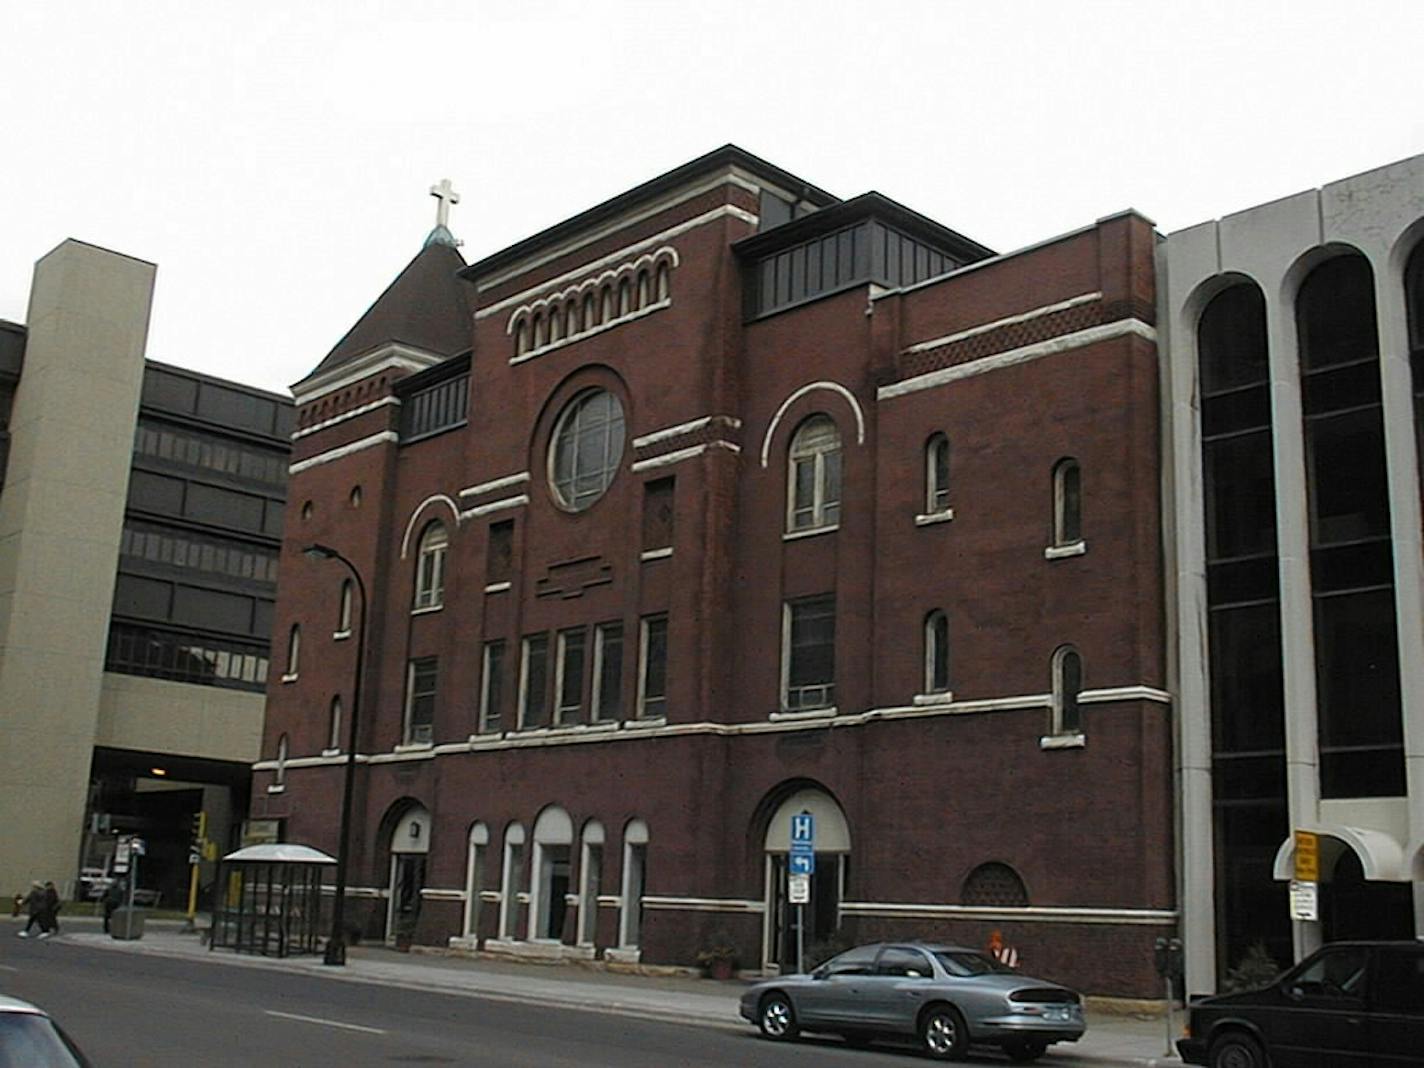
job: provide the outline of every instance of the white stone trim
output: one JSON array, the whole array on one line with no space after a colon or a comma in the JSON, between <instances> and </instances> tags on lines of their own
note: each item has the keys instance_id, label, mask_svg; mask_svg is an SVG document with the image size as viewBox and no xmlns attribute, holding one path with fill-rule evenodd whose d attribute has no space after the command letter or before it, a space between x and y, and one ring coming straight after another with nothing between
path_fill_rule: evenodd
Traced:
<instances>
[{"instance_id":1,"label":"white stone trim","mask_svg":"<svg viewBox=\"0 0 1424 1068\"><path fill-rule=\"evenodd\" d=\"M290 477L310 468L334 461L386 442L395 442L400 439L396 431L382 431L350 443L331 449L290 465L287 471Z\"/></svg>"},{"instance_id":2,"label":"white stone trim","mask_svg":"<svg viewBox=\"0 0 1424 1068\"><path fill-rule=\"evenodd\" d=\"M834 705L812 709L791 711L773 710L769 715L769 720L773 722L802 722L833 719L838 715L838 710Z\"/></svg>"},{"instance_id":3,"label":"white stone trim","mask_svg":"<svg viewBox=\"0 0 1424 1068\"><path fill-rule=\"evenodd\" d=\"M1136 318L1127 318L1110 323L1103 324L1004 352L983 357L966 363L940 369L882 387L877 390L877 400L882 401L941 386L962 379L1117 338L1135 336L1151 342L1156 340L1156 328Z\"/></svg>"},{"instance_id":4,"label":"white stone trim","mask_svg":"<svg viewBox=\"0 0 1424 1068\"><path fill-rule=\"evenodd\" d=\"M530 478L530 471L523 471L461 489L458 495L462 497L475 496L527 482Z\"/></svg>"},{"instance_id":5,"label":"white stone trim","mask_svg":"<svg viewBox=\"0 0 1424 1068\"><path fill-rule=\"evenodd\" d=\"M1048 735L1040 738L1039 745L1042 750L1055 750L1086 747L1086 737L1082 732L1072 734Z\"/></svg>"},{"instance_id":6,"label":"white stone trim","mask_svg":"<svg viewBox=\"0 0 1424 1068\"><path fill-rule=\"evenodd\" d=\"M465 520L500 510L528 505L529 499L528 495L521 494L515 496L501 499L467 509L459 513L461 519Z\"/></svg>"},{"instance_id":7,"label":"white stone trim","mask_svg":"<svg viewBox=\"0 0 1424 1068\"><path fill-rule=\"evenodd\" d=\"M1079 704L1094 703L1108 703L1120 701L1143 700L1165 704L1172 704L1172 696L1164 690L1143 685L1085 690L1079 692Z\"/></svg>"},{"instance_id":8,"label":"white stone trim","mask_svg":"<svg viewBox=\"0 0 1424 1068\"><path fill-rule=\"evenodd\" d=\"M408 554L409 540L417 520L425 508L432 503L444 503L449 507L454 518L457 528L461 520L461 513L454 499L445 494L437 493L429 496L419 503L412 512L407 522L401 544L400 559L406 559Z\"/></svg>"},{"instance_id":9,"label":"white stone trim","mask_svg":"<svg viewBox=\"0 0 1424 1068\"><path fill-rule=\"evenodd\" d=\"M633 439L632 444L634 448L642 448L659 442L694 432L708 426L714 421L718 421L733 429L739 429L742 425L740 419L726 415L708 415L690 421L651 432Z\"/></svg>"},{"instance_id":10,"label":"white stone trim","mask_svg":"<svg viewBox=\"0 0 1424 1068\"><path fill-rule=\"evenodd\" d=\"M916 515L914 521L916 526L923 527L951 521L956 517L953 508L947 508L940 512Z\"/></svg>"},{"instance_id":11,"label":"white stone trim","mask_svg":"<svg viewBox=\"0 0 1424 1068\"><path fill-rule=\"evenodd\" d=\"M701 444L636 461L630 467L631 472L639 472L669 465L700 456L712 448L724 448L735 454L741 453L740 446L735 443L719 439Z\"/></svg>"},{"instance_id":12,"label":"white stone trim","mask_svg":"<svg viewBox=\"0 0 1424 1068\"><path fill-rule=\"evenodd\" d=\"M672 268L680 267L680 255L672 245L665 245L584 278L576 283L521 305L511 313L505 329L506 336L513 337L516 320L522 315L529 315L552 304L562 305L572 298L580 298L600 289L605 281L617 281L620 276L632 275L635 279L640 267L655 267L660 257L665 257L670 260ZM630 312L616 317L610 323L634 314ZM577 337L594 329L590 328L572 336ZM544 348L552 347L558 342L550 342Z\"/></svg>"},{"instance_id":13,"label":"white stone trim","mask_svg":"<svg viewBox=\"0 0 1424 1068\"><path fill-rule=\"evenodd\" d=\"M912 697L912 705L919 707L929 707L952 704L954 700L954 694L950 691L917 694Z\"/></svg>"},{"instance_id":14,"label":"white stone trim","mask_svg":"<svg viewBox=\"0 0 1424 1068\"><path fill-rule=\"evenodd\" d=\"M550 287L566 282L628 257L650 246L658 245L709 222L730 216L754 226L759 225L759 217L733 205L719 206L651 236L618 249L476 311L476 319L487 317ZM619 231L724 184L737 184L736 178L729 176L687 190L684 195L651 205L641 213L625 217L601 229L581 234L579 240L558 246L533 259L515 265L477 283L478 292L485 292Z\"/></svg>"},{"instance_id":15,"label":"white stone trim","mask_svg":"<svg viewBox=\"0 0 1424 1068\"><path fill-rule=\"evenodd\" d=\"M781 535L783 541L789 541L802 539L835 532L839 529L839 523L785 532Z\"/></svg>"},{"instance_id":16,"label":"white stone trim","mask_svg":"<svg viewBox=\"0 0 1424 1068\"><path fill-rule=\"evenodd\" d=\"M283 684L290 684L298 681L299 674L295 672L283 674L280 678L280 682Z\"/></svg>"},{"instance_id":17,"label":"white stone trim","mask_svg":"<svg viewBox=\"0 0 1424 1068\"><path fill-rule=\"evenodd\" d=\"M843 901L840 906L840 912L854 915L893 918L941 919L950 918L1012 922L1164 926L1175 924L1179 916L1178 909L1150 909L1035 906L1013 907L937 904Z\"/></svg>"},{"instance_id":18,"label":"white stone trim","mask_svg":"<svg viewBox=\"0 0 1424 1068\"><path fill-rule=\"evenodd\" d=\"M422 887L419 894L423 899L441 901L465 902L468 896L466 891L462 889L455 889Z\"/></svg>"},{"instance_id":19,"label":"white stone trim","mask_svg":"<svg viewBox=\"0 0 1424 1068\"><path fill-rule=\"evenodd\" d=\"M673 554L673 548L669 546L646 550L640 552L640 561L645 562L656 560L670 558Z\"/></svg>"},{"instance_id":20,"label":"white stone trim","mask_svg":"<svg viewBox=\"0 0 1424 1068\"><path fill-rule=\"evenodd\" d=\"M526 362L562 348L672 306L672 299L667 297L578 333L510 357L508 363L512 366Z\"/></svg>"},{"instance_id":21,"label":"white stone trim","mask_svg":"<svg viewBox=\"0 0 1424 1068\"><path fill-rule=\"evenodd\" d=\"M903 352L914 353L939 347L1008 326L1013 325L1089 303L1101 300L1103 294L1099 291L1088 293L989 322L951 334L910 345Z\"/></svg>"},{"instance_id":22,"label":"white stone trim","mask_svg":"<svg viewBox=\"0 0 1424 1068\"><path fill-rule=\"evenodd\" d=\"M450 357L400 343L387 343L377 347L320 375L314 375L290 387L297 407L306 404L384 370L399 369L415 372L442 362Z\"/></svg>"},{"instance_id":23,"label":"white stone trim","mask_svg":"<svg viewBox=\"0 0 1424 1068\"><path fill-rule=\"evenodd\" d=\"M507 580L487 584L484 588L484 593L488 595L509 591L512 587L512 582Z\"/></svg>"},{"instance_id":24,"label":"white stone trim","mask_svg":"<svg viewBox=\"0 0 1424 1068\"><path fill-rule=\"evenodd\" d=\"M650 910L709 912L750 914L762 914L765 910L765 903L759 900L661 896L643 896L642 901L643 909Z\"/></svg>"},{"instance_id":25,"label":"white stone trim","mask_svg":"<svg viewBox=\"0 0 1424 1068\"><path fill-rule=\"evenodd\" d=\"M442 603L414 608L409 613L413 616L423 615L443 611L443 601Z\"/></svg>"},{"instance_id":26,"label":"white stone trim","mask_svg":"<svg viewBox=\"0 0 1424 1068\"><path fill-rule=\"evenodd\" d=\"M597 906L603 908L620 908L622 903L621 898L617 895L597 895L596 900Z\"/></svg>"},{"instance_id":27,"label":"white stone trim","mask_svg":"<svg viewBox=\"0 0 1424 1068\"><path fill-rule=\"evenodd\" d=\"M479 892L479 899L484 902L495 903L501 902L503 897L502 892L498 890L483 890Z\"/></svg>"},{"instance_id":28,"label":"white stone trim","mask_svg":"<svg viewBox=\"0 0 1424 1068\"><path fill-rule=\"evenodd\" d=\"M1059 546L1049 546L1044 549L1044 559L1053 560L1085 555L1087 549L1085 540L1081 539L1072 543Z\"/></svg>"},{"instance_id":29,"label":"white stone trim","mask_svg":"<svg viewBox=\"0 0 1424 1068\"><path fill-rule=\"evenodd\" d=\"M291 440L295 441L307 436L388 405L400 406L402 402L400 398L393 396L387 396L357 407L304 428L299 429L292 433Z\"/></svg>"},{"instance_id":30,"label":"white stone trim","mask_svg":"<svg viewBox=\"0 0 1424 1068\"><path fill-rule=\"evenodd\" d=\"M641 962L641 949L637 947L607 947L604 953L605 960L613 963L632 964L637 964Z\"/></svg>"},{"instance_id":31,"label":"white stone trim","mask_svg":"<svg viewBox=\"0 0 1424 1068\"><path fill-rule=\"evenodd\" d=\"M853 393L846 387L838 383L826 380L820 380L803 385L791 393L781 404L772 418L765 433L760 456L760 465L764 470L768 465L770 443L777 427L784 414L794 402L810 392L823 389L838 393L847 400L855 416L857 427L857 445L863 445L865 437L865 419L863 410Z\"/></svg>"}]
</instances>

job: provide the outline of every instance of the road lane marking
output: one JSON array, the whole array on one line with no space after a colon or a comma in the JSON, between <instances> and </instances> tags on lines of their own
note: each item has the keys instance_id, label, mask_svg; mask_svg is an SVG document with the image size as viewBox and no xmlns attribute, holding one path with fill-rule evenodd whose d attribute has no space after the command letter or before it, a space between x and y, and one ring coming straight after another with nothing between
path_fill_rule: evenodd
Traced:
<instances>
[{"instance_id":1,"label":"road lane marking","mask_svg":"<svg viewBox=\"0 0 1424 1068\"><path fill-rule=\"evenodd\" d=\"M266 1015L303 1022L372 1034L383 1035L389 1033L382 1029L314 1017L271 1010L265 1010Z\"/></svg>"}]
</instances>

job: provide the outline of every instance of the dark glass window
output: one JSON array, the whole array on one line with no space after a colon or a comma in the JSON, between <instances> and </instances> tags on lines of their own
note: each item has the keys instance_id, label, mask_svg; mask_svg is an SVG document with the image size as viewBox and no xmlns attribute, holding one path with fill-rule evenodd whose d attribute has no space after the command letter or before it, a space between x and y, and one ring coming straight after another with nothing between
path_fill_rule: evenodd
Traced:
<instances>
[{"instance_id":1,"label":"dark glass window","mask_svg":"<svg viewBox=\"0 0 1424 1068\"><path fill-rule=\"evenodd\" d=\"M1273 598L1256 604L1212 608L1208 623L1211 703L1216 714L1212 717L1213 748L1216 753L1284 752L1283 682L1281 667L1280 615L1278 602Z\"/></svg>"},{"instance_id":2,"label":"dark glass window","mask_svg":"<svg viewBox=\"0 0 1424 1068\"><path fill-rule=\"evenodd\" d=\"M484 732L494 732L501 729L503 701L506 644L502 639L485 643L480 719L480 729Z\"/></svg>"},{"instance_id":3,"label":"dark glass window","mask_svg":"<svg viewBox=\"0 0 1424 1068\"><path fill-rule=\"evenodd\" d=\"M647 720L666 717L667 691L668 624L667 615L645 617L642 623L642 637L639 706L639 717Z\"/></svg>"},{"instance_id":4,"label":"dark glass window","mask_svg":"<svg viewBox=\"0 0 1424 1068\"><path fill-rule=\"evenodd\" d=\"M938 433L931 437L926 450L926 511L930 514L939 514L948 510L950 503L950 443L946 434Z\"/></svg>"},{"instance_id":5,"label":"dark glass window","mask_svg":"<svg viewBox=\"0 0 1424 1068\"><path fill-rule=\"evenodd\" d=\"M644 551L668 548L673 544L675 479L670 477L645 483L642 536L642 547Z\"/></svg>"},{"instance_id":6,"label":"dark glass window","mask_svg":"<svg viewBox=\"0 0 1424 1068\"><path fill-rule=\"evenodd\" d=\"M1376 1007L1391 1012L1424 1018L1424 948L1394 949L1377 949L1378 959L1374 989Z\"/></svg>"},{"instance_id":7,"label":"dark glass window","mask_svg":"<svg viewBox=\"0 0 1424 1068\"><path fill-rule=\"evenodd\" d=\"M597 720L618 720L622 713L622 687L623 627L621 623L614 622L597 625L595 633L595 685L593 718Z\"/></svg>"},{"instance_id":8,"label":"dark glass window","mask_svg":"<svg viewBox=\"0 0 1424 1068\"><path fill-rule=\"evenodd\" d=\"M557 722L561 725L578 723L581 718L584 674L586 635L584 628L562 630L558 636L558 695Z\"/></svg>"},{"instance_id":9,"label":"dark glass window","mask_svg":"<svg viewBox=\"0 0 1424 1068\"><path fill-rule=\"evenodd\" d=\"M960 897L962 905L1025 908L1029 903L1026 887L1018 872L1010 865L1000 862L989 862L977 866L964 881Z\"/></svg>"},{"instance_id":10,"label":"dark glass window","mask_svg":"<svg viewBox=\"0 0 1424 1068\"><path fill-rule=\"evenodd\" d=\"M524 638L523 676L521 682L521 730L548 726L548 635L540 634Z\"/></svg>"},{"instance_id":11,"label":"dark glass window","mask_svg":"<svg viewBox=\"0 0 1424 1068\"><path fill-rule=\"evenodd\" d=\"M260 692L265 689L268 667L267 646L229 641L220 638L200 637L115 620L110 627L105 669L119 673L167 679L183 682Z\"/></svg>"},{"instance_id":12,"label":"dark glass window","mask_svg":"<svg viewBox=\"0 0 1424 1068\"><path fill-rule=\"evenodd\" d=\"M950 657L948 617L944 611L935 611L927 618L925 626L925 684L927 693L943 693L950 690Z\"/></svg>"},{"instance_id":13,"label":"dark glass window","mask_svg":"<svg viewBox=\"0 0 1424 1068\"><path fill-rule=\"evenodd\" d=\"M1060 547L1076 544L1082 540L1082 505L1081 470L1077 461L1072 459L1063 459L1055 466L1053 472L1053 544Z\"/></svg>"},{"instance_id":14,"label":"dark glass window","mask_svg":"<svg viewBox=\"0 0 1424 1068\"><path fill-rule=\"evenodd\" d=\"M1365 257L1351 253L1328 260L1311 271L1298 291L1296 312L1299 341L1310 531L1312 588L1315 601L1316 684L1319 721L1321 792L1326 797L1402 795L1404 777L1397 641L1392 568L1379 566L1393 554L1379 387L1378 343L1372 272Z\"/></svg>"},{"instance_id":15,"label":"dark glass window","mask_svg":"<svg viewBox=\"0 0 1424 1068\"><path fill-rule=\"evenodd\" d=\"M1083 670L1081 657L1075 649L1066 646L1055 652L1053 664L1053 681L1054 715L1053 733L1071 735L1081 733L1080 696L1082 689Z\"/></svg>"},{"instance_id":16,"label":"dark glass window","mask_svg":"<svg viewBox=\"0 0 1424 1068\"><path fill-rule=\"evenodd\" d=\"M464 424L467 417L469 374L461 374L447 380L419 390L404 398L401 406L402 434L403 439L413 439Z\"/></svg>"},{"instance_id":17,"label":"dark glass window","mask_svg":"<svg viewBox=\"0 0 1424 1068\"><path fill-rule=\"evenodd\" d=\"M786 683L782 706L789 711L829 707L835 704L835 595L825 595L791 602L786 605Z\"/></svg>"},{"instance_id":18,"label":"dark glass window","mask_svg":"<svg viewBox=\"0 0 1424 1068\"><path fill-rule=\"evenodd\" d=\"M411 660L409 670L406 726L404 744L428 744L433 742L433 734L437 681L437 657L426 657Z\"/></svg>"},{"instance_id":19,"label":"dark glass window","mask_svg":"<svg viewBox=\"0 0 1424 1068\"><path fill-rule=\"evenodd\" d=\"M487 583L492 583L509 580L512 576L512 564L514 520L506 520L490 524L487 560Z\"/></svg>"}]
</instances>

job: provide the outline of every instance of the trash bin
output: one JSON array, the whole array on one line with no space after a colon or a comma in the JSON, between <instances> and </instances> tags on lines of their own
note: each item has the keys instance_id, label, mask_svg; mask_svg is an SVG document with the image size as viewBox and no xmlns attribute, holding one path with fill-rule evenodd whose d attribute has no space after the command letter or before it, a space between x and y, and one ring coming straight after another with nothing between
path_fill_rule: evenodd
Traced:
<instances>
[{"instance_id":1,"label":"trash bin","mask_svg":"<svg viewBox=\"0 0 1424 1068\"><path fill-rule=\"evenodd\" d=\"M112 939L123 940L135 940L143 938L146 909L121 907L113 912L110 923L110 931Z\"/></svg>"}]
</instances>

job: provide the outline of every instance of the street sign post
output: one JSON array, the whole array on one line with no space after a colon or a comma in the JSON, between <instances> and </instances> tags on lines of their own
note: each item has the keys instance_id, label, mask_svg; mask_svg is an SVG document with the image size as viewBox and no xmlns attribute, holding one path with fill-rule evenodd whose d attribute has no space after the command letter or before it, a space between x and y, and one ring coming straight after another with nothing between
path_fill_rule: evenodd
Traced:
<instances>
[{"instance_id":1,"label":"street sign post","mask_svg":"<svg viewBox=\"0 0 1424 1068\"><path fill-rule=\"evenodd\" d=\"M809 811L791 815L789 842L790 846L788 861L788 899L797 909L797 974L804 974L805 908L810 898L810 878L815 868L814 838L815 832L815 819Z\"/></svg>"}]
</instances>

